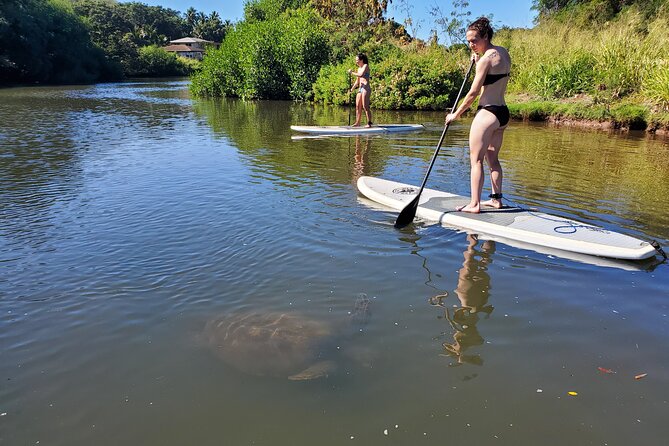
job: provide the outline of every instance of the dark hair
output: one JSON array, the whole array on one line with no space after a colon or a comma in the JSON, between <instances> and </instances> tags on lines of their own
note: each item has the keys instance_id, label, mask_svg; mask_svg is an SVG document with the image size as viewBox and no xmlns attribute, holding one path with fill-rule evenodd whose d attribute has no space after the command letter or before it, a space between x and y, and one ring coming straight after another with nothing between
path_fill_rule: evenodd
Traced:
<instances>
[{"instance_id":1,"label":"dark hair","mask_svg":"<svg viewBox=\"0 0 669 446\"><path fill-rule=\"evenodd\" d=\"M362 53L360 53L355 56L365 64L368 64L368 59L366 55Z\"/></svg>"},{"instance_id":2,"label":"dark hair","mask_svg":"<svg viewBox=\"0 0 669 446\"><path fill-rule=\"evenodd\" d=\"M488 18L484 17L480 17L468 26L467 31L472 30L476 31L478 33L479 37L483 38L487 37L489 41L492 41L493 36L494 32L491 26Z\"/></svg>"}]
</instances>

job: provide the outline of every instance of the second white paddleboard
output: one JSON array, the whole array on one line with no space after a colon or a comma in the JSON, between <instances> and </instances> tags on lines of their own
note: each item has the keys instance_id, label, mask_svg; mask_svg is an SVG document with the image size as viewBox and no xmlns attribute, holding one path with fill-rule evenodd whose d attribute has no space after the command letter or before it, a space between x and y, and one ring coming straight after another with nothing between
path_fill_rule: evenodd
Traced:
<instances>
[{"instance_id":1,"label":"second white paddleboard","mask_svg":"<svg viewBox=\"0 0 669 446\"><path fill-rule=\"evenodd\" d=\"M386 133L395 132L405 132L423 130L425 126L418 124L384 124L382 125L374 125L371 127L358 126L360 127L344 126L304 126L292 125L291 130L303 133L327 135L364 134Z\"/></svg>"}]
</instances>

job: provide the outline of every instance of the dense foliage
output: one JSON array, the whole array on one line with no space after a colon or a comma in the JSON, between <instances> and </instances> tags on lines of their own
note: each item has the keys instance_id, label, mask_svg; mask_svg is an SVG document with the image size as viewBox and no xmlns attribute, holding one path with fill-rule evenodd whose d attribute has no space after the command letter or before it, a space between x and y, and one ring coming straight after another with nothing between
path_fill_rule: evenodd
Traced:
<instances>
[{"instance_id":1,"label":"dense foliage","mask_svg":"<svg viewBox=\"0 0 669 446\"><path fill-rule=\"evenodd\" d=\"M575 19L578 24L599 23L603 23L615 18L619 14L627 9L632 8L649 18L656 14L667 2L664 0L534 0L532 7L538 11L541 19L549 18L564 21L569 21L573 24Z\"/></svg>"},{"instance_id":2,"label":"dense foliage","mask_svg":"<svg viewBox=\"0 0 669 446\"><path fill-rule=\"evenodd\" d=\"M159 6L149 6L140 2L120 3L104 0L72 0L75 12L86 20L93 42L103 50L108 60L117 65L122 73L127 76L146 75L170 75L175 72L186 73L191 72L191 64L178 58L167 71L154 71L161 65L152 64L153 71L145 64L146 56L141 56L140 49L144 47L166 45L169 41L186 36L198 37L206 40L221 41L231 23L221 21L217 13L213 12L210 16L198 12L193 8L189 8L183 16L177 11Z\"/></svg>"},{"instance_id":3,"label":"dense foliage","mask_svg":"<svg viewBox=\"0 0 669 446\"><path fill-rule=\"evenodd\" d=\"M247 98L290 99L309 99L312 95L312 85L316 78L319 69L327 60L330 52L325 34L318 24L321 19L311 8L281 11L282 3L291 3L279 0L247 4L245 21L237 25L228 35L218 50L209 52L203 63L202 68L193 78L191 91L200 96L229 96Z\"/></svg>"},{"instance_id":4,"label":"dense foliage","mask_svg":"<svg viewBox=\"0 0 669 446\"><path fill-rule=\"evenodd\" d=\"M139 48L138 53L138 58L137 69L131 73L134 76L152 76L158 74L164 76L184 76L189 74L192 70L188 60L177 57L175 53L170 53L159 47L154 45Z\"/></svg>"},{"instance_id":5,"label":"dense foliage","mask_svg":"<svg viewBox=\"0 0 669 446\"><path fill-rule=\"evenodd\" d=\"M27 82L70 83L120 78L124 76L163 76L188 74L194 70L193 62L162 53L155 48L166 44L171 40L187 36L199 37L206 40L221 41L231 23L222 21L216 11L207 16L191 7L185 14L158 6L150 6L140 3L118 3L113 0L0 0L0 82L23 83Z\"/></svg>"},{"instance_id":6,"label":"dense foliage","mask_svg":"<svg viewBox=\"0 0 669 446\"><path fill-rule=\"evenodd\" d=\"M81 19L74 14L69 3L58 0L4 0L0 9L0 82L55 82L59 83L86 82L113 76L112 69L105 60L102 52L91 43L89 32Z\"/></svg>"},{"instance_id":7,"label":"dense foliage","mask_svg":"<svg viewBox=\"0 0 669 446\"><path fill-rule=\"evenodd\" d=\"M369 56L374 78L374 106L378 108L442 108L453 96L453 78L461 78L463 71L457 62L467 57L465 53L436 46L418 51L408 51L400 47L411 40L401 25L383 18L388 2L375 0L334 2L323 0L255 0L246 4L244 20L227 37L218 51L209 53L200 72L193 77L192 90L198 96L229 96L246 98L311 99L326 103L341 104L350 102L349 88L351 80L346 74L346 68L354 68L353 57L357 52L365 52Z\"/></svg>"}]
</instances>

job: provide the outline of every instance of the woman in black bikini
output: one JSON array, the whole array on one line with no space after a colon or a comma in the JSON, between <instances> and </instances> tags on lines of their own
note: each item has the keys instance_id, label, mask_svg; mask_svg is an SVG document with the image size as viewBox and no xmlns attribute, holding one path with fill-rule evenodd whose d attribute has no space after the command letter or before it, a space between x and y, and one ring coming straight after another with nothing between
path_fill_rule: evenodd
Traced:
<instances>
[{"instance_id":1,"label":"woman in black bikini","mask_svg":"<svg viewBox=\"0 0 669 446\"><path fill-rule=\"evenodd\" d=\"M503 133L509 123L509 111L504 100L511 64L509 53L505 48L492 45L493 30L488 19L482 16L467 27L466 37L476 61L476 74L471 87L463 102L454 113L446 115L446 125L459 118L472 104L480 94L478 110L471 126L469 138L471 171L471 198L470 203L456 210L465 212L480 213L481 206L502 207L502 170L498 157L503 139ZM489 200L481 202L481 196L484 183L483 162L485 158L490 170L492 193Z\"/></svg>"}]
</instances>

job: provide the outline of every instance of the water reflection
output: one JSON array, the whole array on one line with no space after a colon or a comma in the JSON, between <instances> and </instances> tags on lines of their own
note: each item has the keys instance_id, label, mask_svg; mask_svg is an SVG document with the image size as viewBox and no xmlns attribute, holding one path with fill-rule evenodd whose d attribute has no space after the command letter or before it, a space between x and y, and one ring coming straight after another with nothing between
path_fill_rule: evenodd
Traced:
<instances>
[{"instance_id":1,"label":"water reflection","mask_svg":"<svg viewBox=\"0 0 669 446\"><path fill-rule=\"evenodd\" d=\"M352 184L356 185L358 179L362 176L366 175L365 167L368 163L367 160L369 156L371 140L369 136L365 137L361 137L360 135L355 135L355 152L354 152L351 178Z\"/></svg>"},{"instance_id":2,"label":"water reflection","mask_svg":"<svg viewBox=\"0 0 669 446\"><path fill-rule=\"evenodd\" d=\"M455 292L460 302L460 307L452 311L443 303L447 294L438 295L430 298L429 304L445 308L443 318L447 319L452 329L452 341L447 341L442 344L446 354L456 359L456 363L451 365L460 365L465 363L477 365L483 365L483 360L479 354L469 354L465 352L472 347L481 345L485 342L478 330L477 325L482 314L487 319L495 308L489 303L490 277L488 273L488 266L492 263L493 255L496 249L494 241L486 240L477 248L479 241L477 235L469 234L467 237L468 245L463 254L464 261L458 273L458 282Z\"/></svg>"}]
</instances>

